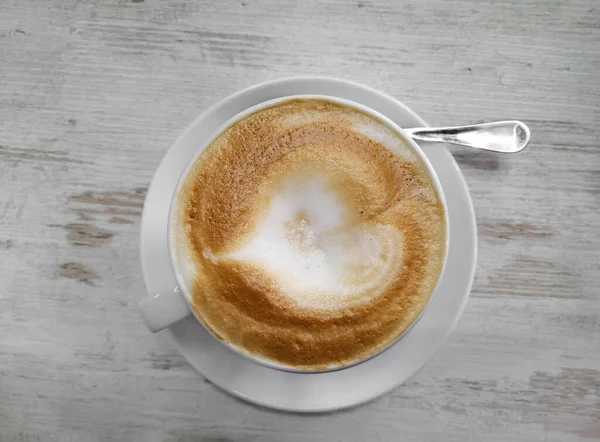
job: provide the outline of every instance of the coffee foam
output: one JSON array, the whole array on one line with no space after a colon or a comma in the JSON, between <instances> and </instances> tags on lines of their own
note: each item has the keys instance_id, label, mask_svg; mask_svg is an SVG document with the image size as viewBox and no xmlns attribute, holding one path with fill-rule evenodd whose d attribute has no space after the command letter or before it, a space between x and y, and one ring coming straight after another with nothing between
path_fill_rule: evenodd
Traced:
<instances>
[{"instance_id":1,"label":"coffee foam","mask_svg":"<svg viewBox=\"0 0 600 442\"><path fill-rule=\"evenodd\" d=\"M252 114L223 132L197 160L183 185L176 204L174 238L179 268L192 265L194 272L185 271L192 292L194 309L218 337L248 352L299 368L321 368L350 362L376 352L404 331L422 311L434 288L443 264L446 230L444 209L425 167L404 140L384 124L354 109L322 100L294 100Z\"/></svg>"}]
</instances>

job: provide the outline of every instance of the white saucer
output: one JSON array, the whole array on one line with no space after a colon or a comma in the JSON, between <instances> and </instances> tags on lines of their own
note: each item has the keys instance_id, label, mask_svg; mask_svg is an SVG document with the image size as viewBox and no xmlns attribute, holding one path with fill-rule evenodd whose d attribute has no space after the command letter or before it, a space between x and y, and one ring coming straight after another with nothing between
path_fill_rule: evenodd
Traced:
<instances>
[{"instance_id":1,"label":"white saucer","mask_svg":"<svg viewBox=\"0 0 600 442\"><path fill-rule=\"evenodd\" d=\"M443 146L419 143L437 173L446 197L449 222L449 250L444 270L430 303L421 318L398 343L371 360L344 370L321 374L301 374L278 371L255 363L229 350L206 332L192 315L166 330L188 362L212 383L238 397L263 406L297 412L321 412L350 407L373 399L393 389L421 369L441 346L455 326L466 304L474 277L477 243L474 211L466 183L453 158ZM166 154L156 172L149 188L144 207L141 228L141 254L142 266L148 293L176 284L170 267L167 245L167 220L170 201L180 175L200 144L227 120L247 108L265 101L290 95L322 94L342 98L363 104L388 117L402 127L425 126L425 122L402 103L382 93L358 84L333 78L301 77L268 82L243 91L227 98L208 110L189 126Z\"/></svg>"}]
</instances>

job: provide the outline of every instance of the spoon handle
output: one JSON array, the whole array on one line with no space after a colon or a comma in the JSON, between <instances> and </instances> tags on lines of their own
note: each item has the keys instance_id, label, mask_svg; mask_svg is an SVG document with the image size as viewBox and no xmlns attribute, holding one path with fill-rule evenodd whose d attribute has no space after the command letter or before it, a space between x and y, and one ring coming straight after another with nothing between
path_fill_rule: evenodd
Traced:
<instances>
[{"instance_id":1,"label":"spoon handle","mask_svg":"<svg viewBox=\"0 0 600 442\"><path fill-rule=\"evenodd\" d=\"M496 122L479 124L466 126L433 128L414 128L404 129L413 139L425 141L450 143L465 146L497 152L508 153L515 153L524 149L527 145L530 139L530 130L525 124L519 121L502 121Z\"/></svg>"}]
</instances>

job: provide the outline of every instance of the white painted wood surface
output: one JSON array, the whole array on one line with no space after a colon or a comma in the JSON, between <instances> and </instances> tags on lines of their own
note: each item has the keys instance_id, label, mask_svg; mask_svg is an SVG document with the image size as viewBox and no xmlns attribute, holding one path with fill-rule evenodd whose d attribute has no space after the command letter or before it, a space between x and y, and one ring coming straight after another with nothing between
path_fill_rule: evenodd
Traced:
<instances>
[{"instance_id":1,"label":"white painted wood surface","mask_svg":"<svg viewBox=\"0 0 600 442\"><path fill-rule=\"evenodd\" d=\"M509 3L489 0L398 2L332 0L292 2L267 1L117 0L4 0L0 1L0 345L0 441L182 441L227 442L282 441L587 441L600 439L600 145L600 6L596 0L527 0ZM411 106L433 125L448 125L513 118L529 122L533 135L529 149L514 157L462 150L453 151L471 188L479 224L480 250L477 275L471 299L457 329L441 352L412 380L381 399L349 411L313 416L278 413L241 403L206 382L190 368L165 337L151 335L142 324L135 305L144 293L138 250L140 213L146 188L162 156L179 132L206 107L235 91L261 81L299 74L328 74L356 80L392 94Z\"/></svg>"}]
</instances>

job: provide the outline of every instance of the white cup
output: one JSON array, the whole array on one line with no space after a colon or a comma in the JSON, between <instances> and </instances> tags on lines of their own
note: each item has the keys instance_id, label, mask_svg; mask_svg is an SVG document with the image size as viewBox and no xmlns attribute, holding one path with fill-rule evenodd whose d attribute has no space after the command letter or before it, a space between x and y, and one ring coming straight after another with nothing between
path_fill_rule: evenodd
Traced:
<instances>
[{"instance_id":1,"label":"white cup","mask_svg":"<svg viewBox=\"0 0 600 442\"><path fill-rule=\"evenodd\" d=\"M316 99L325 100L358 110L375 118L383 123L400 136L413 150L428 170L435 188L443 204L446 214L446 206L443 192L438 179L431 165L418 145L390 119L371 109L358 103L343 99L324 95L297 95L279 98L261 103L245 110L236 115L215 131L213 135L205 140L200 144L197 152L190 160L179 180L175 191L171 198L168 221L168 239L169 259L177 285L173 287L167 287L147 296L138 304L144 321L149 330L154 333L166 328L189 315L193 315L208 332L216 339L230 349L253 361L271 368L285 371L307 373L321 373L351 367L374 357L393 345L412 328L426 309L425 307L417 319L399 336L395 340L379 351L364 358L353 361L342 366L332 366L325 369L310 369L298 368L282 364L251 354L240 348L217 338L196 312L191 305L192 296L193 266L178 265L182 260L182 251L176 249L173 239L174 227L173 217L177 203L177 198L191 168L203 151L222 133L238 121L256 112L274 105L297 99ZM446 242L446 255L449 248ZM446 232L446 241L448 241L448 232ZM446 229L448 229L448 223L446 218Z\"/></svg>"}]
</instances>

